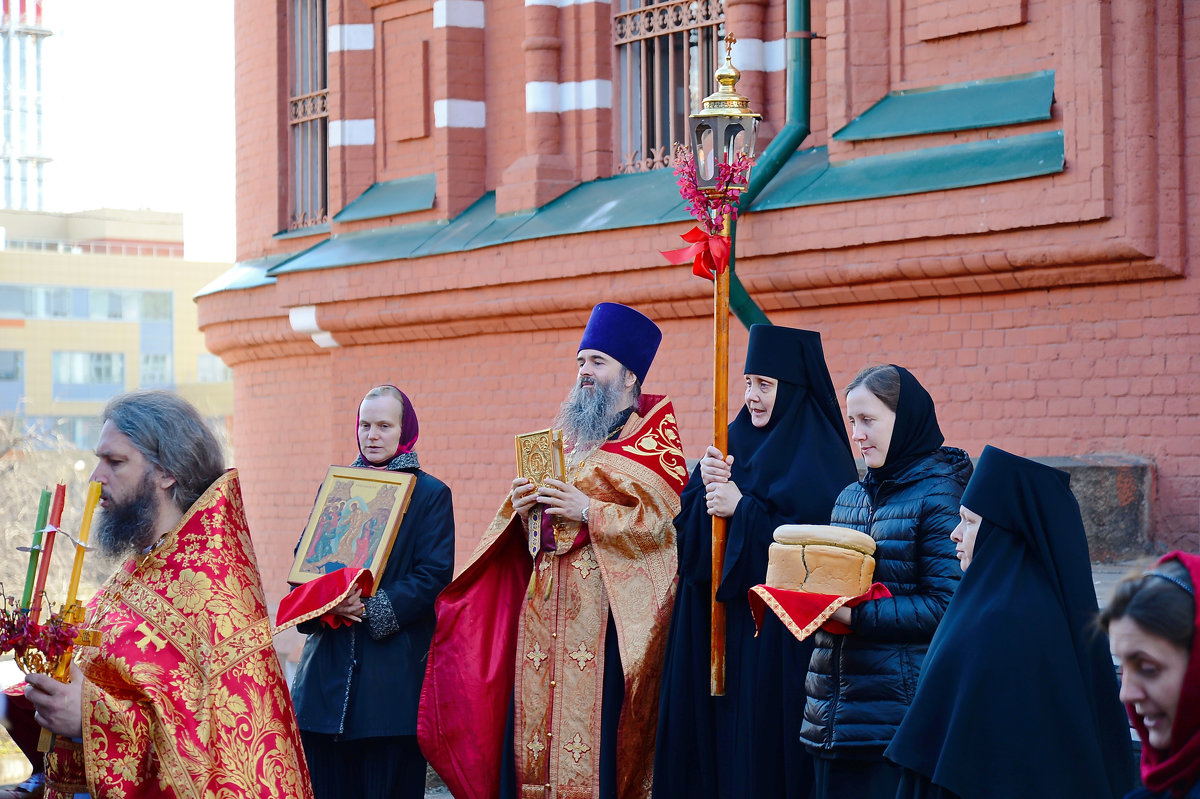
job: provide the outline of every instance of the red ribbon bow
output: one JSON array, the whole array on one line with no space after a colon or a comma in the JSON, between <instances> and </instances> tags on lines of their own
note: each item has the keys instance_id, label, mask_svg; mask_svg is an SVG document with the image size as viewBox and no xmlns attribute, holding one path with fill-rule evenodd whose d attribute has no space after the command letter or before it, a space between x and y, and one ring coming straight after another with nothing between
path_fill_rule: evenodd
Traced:
<instances>
[{"instance_id":1,"label":"red ribbon bow","mask_svg":"<svg viewBox=\"0 0 1200 799\"><path fill-rule=\"evenodd\" d=\"M690 246L675 250L659 251L672 264L683 264L693 260L693 274L711 280L725 271L728 266L731 245L730 238L717 234L709 234L697 226L681 236L684 241L691 242Z\"/></svg>"}]
</instances>

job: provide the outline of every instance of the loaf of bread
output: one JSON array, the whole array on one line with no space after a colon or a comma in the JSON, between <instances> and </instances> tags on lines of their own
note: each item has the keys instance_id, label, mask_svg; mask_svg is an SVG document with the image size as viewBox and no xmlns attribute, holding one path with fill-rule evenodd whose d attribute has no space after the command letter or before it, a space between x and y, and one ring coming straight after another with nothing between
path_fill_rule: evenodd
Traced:
<instances>
[{"instance_id":1,"label":"loaf of bread","mask_svg":"<svg viewBox=\"0 0 1200 799\"><path fill-rule=\"evenodd\" d=\"M841 527L813 525L785 525L777 528L774 534L775 542L770 546L766 584L772 587L838 596L857 596L867 591L873 579L875 542L869 535Z\"/></svg>"}]
</instances>

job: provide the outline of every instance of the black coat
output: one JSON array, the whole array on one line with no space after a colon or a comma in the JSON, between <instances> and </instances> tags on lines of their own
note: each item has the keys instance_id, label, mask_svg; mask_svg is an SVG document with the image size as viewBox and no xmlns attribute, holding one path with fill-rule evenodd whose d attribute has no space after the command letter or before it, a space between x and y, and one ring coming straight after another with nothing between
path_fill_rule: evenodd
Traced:
<instances>
[{"instance_id":1,"label":"black coat","mask_svg":"<svg viewBox=\"0 0 1200 799\"><path fill-rule=\"evenodd\" d=\"M958 522L960 499L973 468L965 451L943 446L878 485L873 499L863 482L850 485L840 494L832 513L831 524L869 533L876 541L874 580L889 588L894 597L868 602L853 609L852 634L840 635L818 630L806 683L807 700L801 734L804 743L821 755L877 758L890 741L914 695L924 655L962 574L950 533Z\"/></svg>"},{"instance_id":2,"label":"black coat","mask_svg":"<svg viewBox=\"0 0 1200 799\"><path fill-rule=\"evenodd\" d=\"M395 543L374 596L365 600L364 622L334 629L316 620L298 626L299 631L308 635L293 686L292 693L300 729L310 732L338 735L345 739L415 734L417 711L426 658L435 626L434 600L452 577L454 552L454 527L451 490L437 478L416 469L417 480Z\"/></svg>"}]
</instances>

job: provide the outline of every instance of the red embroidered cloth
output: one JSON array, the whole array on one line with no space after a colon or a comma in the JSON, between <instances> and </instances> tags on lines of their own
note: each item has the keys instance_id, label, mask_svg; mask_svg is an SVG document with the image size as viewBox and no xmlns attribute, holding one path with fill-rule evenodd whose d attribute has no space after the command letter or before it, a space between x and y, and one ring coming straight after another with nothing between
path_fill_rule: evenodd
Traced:
<instances>
[{"instance_id":1,"label":"red embroidered cloth","mask_svg":"<svg viewBox=\"0 0 1200 799\"><path fill-rule=\"evenodd\" d=\"M751 587L748 598L756 625L756 630L760 630L766 610L770 609L784 624L798 640L804 640L819 628L823 627L830 632L842 634L853 632L848 626L830 619L841 606L854 607L866 601L892 596L889 590L881 583L873 583L865 593L856 597L848 597L793 591L762 585Z\"/></svg>"}]
</instances>

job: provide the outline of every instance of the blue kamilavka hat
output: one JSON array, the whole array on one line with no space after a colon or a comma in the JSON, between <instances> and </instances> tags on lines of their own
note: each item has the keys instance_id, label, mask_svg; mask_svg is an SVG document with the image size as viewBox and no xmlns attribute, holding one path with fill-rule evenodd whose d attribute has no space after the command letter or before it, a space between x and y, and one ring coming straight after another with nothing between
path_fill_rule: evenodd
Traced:
<instances>
[{"instance_id":1,"label":"blue kamilavka hat","mask_svg":"<svg viewBox=\"0 0 1200 799\"><path fill-rule=\"evenodd\" d=\"M577 351L588 349L598 350L615 359L632 372L643 382L656 354L662 338L662 332L655 323L643 314L627 306L615 303L599 303L593 309Z\"/></svg>"}]
</instances>

